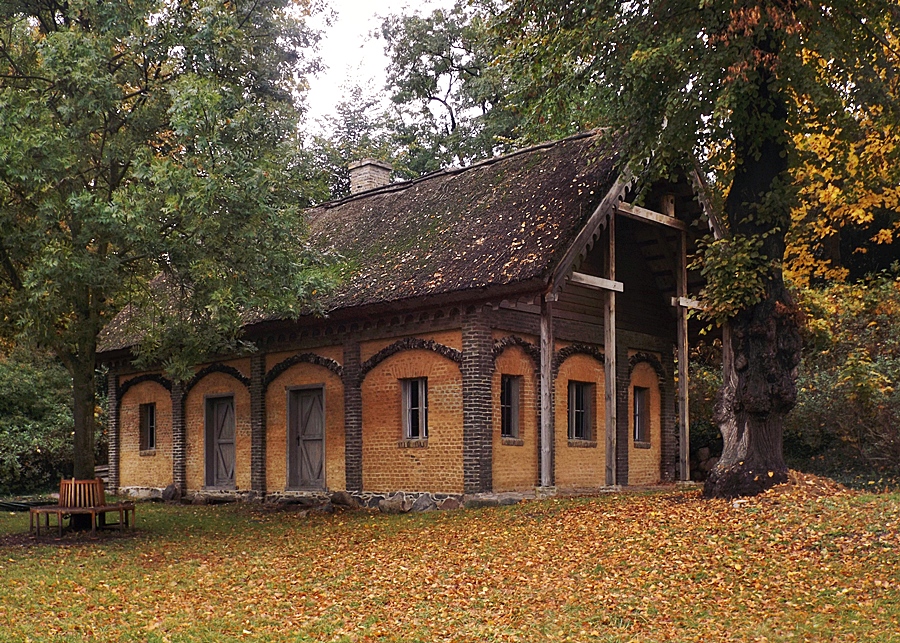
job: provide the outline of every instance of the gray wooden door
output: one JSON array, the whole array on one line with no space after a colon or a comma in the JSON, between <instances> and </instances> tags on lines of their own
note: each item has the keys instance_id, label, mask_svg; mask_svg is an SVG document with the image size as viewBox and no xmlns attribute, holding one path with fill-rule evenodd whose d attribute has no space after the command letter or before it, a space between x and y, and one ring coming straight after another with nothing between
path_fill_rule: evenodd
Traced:
<instances>
[{"instance_id":1,"label":"gray wooden door","mask_svg":"<svg viewBox=\"0 0 900 643\"><path fill-rule=\"evenodd\" d=\"M289 486L293 488L306 489L323 489L325 485L324 464L324 416L323 393L321 389L295 390L290 392L290 405L288 445Z\"/></svg>"},{"instance_id":2,"label":"gray wooden door","mask_svg":"<svg viewBox=\"0 0 900 643\"><path fill-rule=\"evenodd\" d=\"M235 419L233 398L229 397L207 399L206 456L206 482L208 486L231 488L235 486Z\"/></svg>"}]
</instances>

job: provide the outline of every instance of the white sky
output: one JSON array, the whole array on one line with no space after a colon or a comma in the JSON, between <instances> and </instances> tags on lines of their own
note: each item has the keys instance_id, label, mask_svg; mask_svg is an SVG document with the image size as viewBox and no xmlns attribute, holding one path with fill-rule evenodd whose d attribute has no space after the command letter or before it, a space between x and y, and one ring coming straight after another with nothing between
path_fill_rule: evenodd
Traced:
<instances>
[{"instance_id":1,"label":"white sky","mask_svg":"<svg viewBox=\"0 0 900 643\"><path fill-rule=\"evenodd\" d=\"M327 69L317 77L310 78L310 91L306 94L309 111L307 119L308 127L316 129L316 120L329 113L333 105L340 101L344 95L343 88L358 83L366 90L376 95L384 93L387 59L384 53L384 41L368 37L370 33L379 29L382 17L393 14L426 14L440 6L452 6L452 0L325 0L337 15L331 26L325 29L320 48L320 55ZM311 24L322 29L322 21L315 16Z\"/></svg>"}]
</instances>

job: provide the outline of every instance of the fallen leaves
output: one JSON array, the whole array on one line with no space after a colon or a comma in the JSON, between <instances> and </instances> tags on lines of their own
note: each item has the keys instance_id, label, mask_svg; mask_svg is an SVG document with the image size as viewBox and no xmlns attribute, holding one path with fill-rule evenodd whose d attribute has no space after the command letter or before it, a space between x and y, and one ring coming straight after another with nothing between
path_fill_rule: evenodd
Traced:
<instances>
[{"instance_id":1,"label":"fallen leaves","mask_svg":"<svg viewBox=\"0 0 900 643\"><path fill-rule=\"evenodd\" d=\"M196 508L145 506L150 533L140 539L55 549L7 550L13 562L0 572L0 620L14 624L5 636L36 641L90 634L104 640L193 640L292 641L504 641L836 640L888 639L900 630L900 583L898 579L900 496L854 494L827 481L797 474L786 484L736 506L726 501L703 501L696 492L540 500L504 508L396 516L359 512L334 516L260 515L247 506ZM32 624L46 622L46 614L55 614L54 630L36 631ZM190 537L177 525L195 519Z\"/></svg>"}]
</instances>

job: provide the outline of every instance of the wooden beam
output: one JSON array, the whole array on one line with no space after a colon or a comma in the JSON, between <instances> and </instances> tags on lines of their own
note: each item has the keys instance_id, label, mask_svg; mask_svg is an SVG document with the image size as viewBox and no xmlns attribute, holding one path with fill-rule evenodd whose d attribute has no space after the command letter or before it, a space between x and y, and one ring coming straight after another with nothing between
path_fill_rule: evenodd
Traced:
<instances>
[{"instance_id":1,"label":"wooden beam","mask_svg":"<svg viewBox=\"0 0 900 643\"><path fill-rule=\"evenodd\" d=\"M631 181L631 173L626 170L616 181L593 212L588 220L557 266L551 281L556 289L564 284L564 278L577 262L583 250L591 243L598 231L607 219L614 215L617 201L624 196L626 189Z\"/></svg>"},{"instance_id":2,"label":"wooden beam","mask_svg":"<svg viewBox=\"0 0 900 643\"><path fill-rule=\"evenodd\" d=\"M554 350L552 315L552 298L544 297L541 301L540 332L540 463L540 487L553 487L553 455L554 423L552 401L552 394L553 380L552 374Z\"/></svg>"},{"instance_id":3,"label":"wooden beam","mask_svg":"<svg viewBox=\"0 0 900 643\"><path fill-rule=\"evenodd\" d=\"M630 218L658 223L682 231L687 231L687 225L682 221L674 217L669 216L638 206L626 203L619 203L617 207L618 212Z\"/></svg>"},{"instance_id":4,"label":"wooden beam","mask_svg":"<svg viewBox=\"0 0 900 643\"><path fill-rule=\"evenodd\" d=\"M583 273L577 272L573 272L569 278L569 282L581 285L590 288L601 290L606 290L619 292L623 292L623 284L620 282Z\"/></svg>"},{"instance_id":5,"label":"wooden beam","mask_svg":"<svg viewBox=\"0 0 900 643\"><path fill-rule=\"evenodd\" d=\"M604 310L604 373L605 427L605 482L607 486L617 485L617 418L616 337L616 290L606 290L606 304ZM607 237L606 272L610 281L615 281L616 271L616 218L613 214L609 219L606 232Z\"/></svg>"},{"instance_id":6,"label":"wooden beam","mask_svg":"<svg viewBox=\"0 0 900 643\"><path fill-rule=\"evenodd\" d=\"M671 297L671 305L695 310L705 310L706 308L699 300L683 296Z\"/></svg>"},{"instance_id":7,"label":"wooden beam","mask_svg":"<svg viewBox=\"0 0 900 643\"><path fill-rule=\"evenodd\" d=\"M681 480L690 481L689 458L690 451L689 438L689 373L688 356L689 352L688 337L688 306L682 304L677 306L678 319L677 334L678 386L679 457ZM680 241L679 263L676 275L677 281L678 302L691 301L687 296L687 237L683 231Z\"/></svg>"}]
</instances>

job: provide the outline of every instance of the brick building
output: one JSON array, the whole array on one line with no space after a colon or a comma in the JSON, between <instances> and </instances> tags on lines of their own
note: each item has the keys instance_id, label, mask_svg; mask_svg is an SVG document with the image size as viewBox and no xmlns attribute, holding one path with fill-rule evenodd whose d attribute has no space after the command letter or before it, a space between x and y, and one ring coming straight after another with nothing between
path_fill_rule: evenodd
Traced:
<instances>
[{"instance_id":1,"label":"brick building","mask_svg":"<svg viewBox=\"0 0 900 643\"><path fill-rule=\"evenodd\" d=\"M686 350L688 293L697 276L687 271L685 255L706 224L689 182L645 184L616 172L614 145L600 133L589 133L411 181L372 187L371 176L361 183L365 191L309 211L310 238L318 247L336 249L345 260L343 280L324 300L325 315L247 324L244 337L258 348L251 356L222 357L198 366L192 380L175 383L160 372L139 372L131 366L128 322L122 314L103 331L101 359L109 365L110 486L125 492L159 490L172 483L186 493L210 490L256 495L345 490L361 495L401 491L457 494L527 490L542 487L589 489L687 479L685 423L675 419L688 411L676 388L676 353ZM371 175L387 178L382 164ZM686 382L686 359L678 381Z\"/></svg>"}]
</instances>

